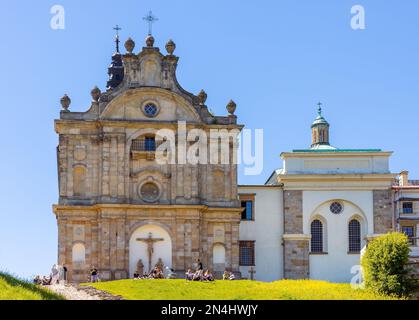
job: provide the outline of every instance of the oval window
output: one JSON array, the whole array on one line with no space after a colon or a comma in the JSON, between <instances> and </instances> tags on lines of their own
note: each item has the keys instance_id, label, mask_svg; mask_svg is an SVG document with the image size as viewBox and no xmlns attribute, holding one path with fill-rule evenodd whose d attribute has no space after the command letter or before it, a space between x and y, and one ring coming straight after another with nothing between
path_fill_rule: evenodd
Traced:
<instances>
[{"instance_id":1,"label":"oval window","mask_svg":"<svg viewBox=\"0 0 419 320\"><path fill-rule=\"evenodd\" d=\"M157 200L160 194L158 186L156 184L149 182L147 182L141 186L140 193L141 198L145 201L149 202L153 202Z\"/></svg>"}]
</instances>

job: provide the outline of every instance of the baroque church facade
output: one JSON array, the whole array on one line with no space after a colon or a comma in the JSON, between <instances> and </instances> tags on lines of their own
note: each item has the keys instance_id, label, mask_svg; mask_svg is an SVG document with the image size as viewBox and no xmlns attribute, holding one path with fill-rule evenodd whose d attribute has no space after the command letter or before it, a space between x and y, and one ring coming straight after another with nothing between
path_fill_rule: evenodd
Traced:
<instances>
[{"instance_id":1,"label":"baroque church facade","mask_svg":"<svg viewBox=\"0 0 419 320\"><path fill-rule=\"evenodd\" d=\"M52 207L58 223L58 263L68 267L70 281L85 281L92 266L97 267L102 281L129 278L141 265L145 272L161 260L163 264L175 270L180 276L200 259L205 267L219 274L228 269L242 277L268 281L283 279L319 279L342 282L350 282L352 266L359 265L360 252L370 238L396 229L393 201L393 188L396 175L389 171L390 152L379 150L350 150L333 148L329 142L329 125L319 109L319 114L312 125L312 143L311 148L282 153L283 167L272 174L264 186L237 185L237 165L212 163L161 164L156 159L157 145L156 132L162 129L177 130L178 121L183 121L188 130L227 130L239 133L243 126L238 124L233 100L227 104L228 115L216 116L209 112L204 91L195 95L182 88L176 78L177 57L173 40L166 43L166 55L154 46L154 39L150 34L139 53L134 53L135 43L131 38L125 42L126 54L119 53L119 38L109 71L109 78L106 91L102 93L97 87L92 90L92 104L86 113L69 111L71 100L66 94L61 100L63 110L55 123L55 130L59 137L57 153L59 188L59 202ZM233 144L229 144L230 156L234 151Z\"/></svg>"}]
</instances>

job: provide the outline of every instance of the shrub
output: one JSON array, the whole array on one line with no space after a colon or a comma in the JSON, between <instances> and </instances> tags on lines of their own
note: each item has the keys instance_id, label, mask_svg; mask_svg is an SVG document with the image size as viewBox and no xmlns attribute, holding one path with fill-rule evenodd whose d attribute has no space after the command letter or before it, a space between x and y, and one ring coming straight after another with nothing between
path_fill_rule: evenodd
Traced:
<instances>
[{"instance_id":1,"label":"shrub","mask_svg":"<svg viewBox=\"0 0 419 320\"><path fill-rule=\"evenodd\" d=\"M369 243L365 253L362 257L361 262L365 284L366 288L370 289L377 293L382 294L401 296L408 296L411 288L407 274L406 266L409 258L409 248L408 237L404 234L395 232L377 237Z\"/></svg>"}]
</instances>

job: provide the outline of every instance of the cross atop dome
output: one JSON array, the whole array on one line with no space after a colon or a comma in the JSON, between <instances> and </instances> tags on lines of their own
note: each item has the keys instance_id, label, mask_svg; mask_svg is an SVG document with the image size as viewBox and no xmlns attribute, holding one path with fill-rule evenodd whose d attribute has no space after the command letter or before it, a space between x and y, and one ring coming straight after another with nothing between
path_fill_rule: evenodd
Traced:
<instances>
[{"instance_id":1,"label":"cross atop dome","mask_svg":"<svg viewBox=\"0 0 419 320\"><path fill-rule=\"evenodd\" d=\"M321 116L322 112L322 103L320 102L316 105L318 105L318 115Z\"/></svg>"},{"instance_id":2,"label":"cross atop dome","mask_svg":"<svg viewBox=\"0 0 419 320\"><path fill-rule=\"evenodd\" d=\"M149 30L148 31L148 35L151 36L152 34L152 24L157 21L158 21L158 18L154 16L151 10L150 10L148 14L144 17L143 16L143 20L147 22Z\"/></svg>"}]
</instances>

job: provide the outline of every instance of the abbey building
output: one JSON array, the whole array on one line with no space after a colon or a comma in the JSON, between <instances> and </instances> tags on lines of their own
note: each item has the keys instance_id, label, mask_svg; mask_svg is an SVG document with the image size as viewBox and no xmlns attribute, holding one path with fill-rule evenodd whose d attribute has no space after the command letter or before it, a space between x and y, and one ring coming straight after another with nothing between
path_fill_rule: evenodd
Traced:
<instances>
[{"instance_id":1,"label":"abbey building","mask_svg":"<svg viewBox=\"0 0 419 320\"><path fill-rule=\"evenodd\" d=\"M106 90L93 89L91 107L85 112L70 112L70 99L66 94L61 100L63 110L55 123L55 130L60 137L57 151L59 190L59 201L53 208L58 224L58 263L68 267L70 281L85 281L92 266L97 268L103 281L130 277L139 269L145 272L158 263L173 268L180 277L200 259L204 266L219 276L226 269L241 277L269 281L285 278L294 279L308 278L344 282L350 281L352 267L359 264L360 252L372 237L403 227L416 236L418 220L400 221L394 201L397 174L390 173L389 162L392 153L378 149L364 150L349 150L332 147L329 142L329 126L319 106L318 116L312 124L312 145L307 149L282 153L283 167L271 175L264 186L237 186L237 165L234 161L235 143L243 127L237 120L235 102L229 101L225 115L217 116L208 111L205 91L194 94L182 88L176 78L177 57L173 40L167 43L165 55L156 47L152 36L148 36L144 47L136 51L133 39L125 41L126 54L119 53L119 40L108 71L109 77ZM194 142L182 140L178 128L180 121L189 132L198 132L212 140L211 132L229 132L231 140L223 151L231 161L211 161L212 153L198 148L199 162L182 162L175 156L175 161L159 161L160 156L170 154L171 150L188 149ZM171 144L168 137L161 138L162 132L173 132ZM172 146L160 154L160 147L166 144ZM406 199L417 199L419 195L412 193ZM399 196L400 208L404 206L404 198ZM398 194L405 189L397 188Z\"/></svg>"}]
</instances>

